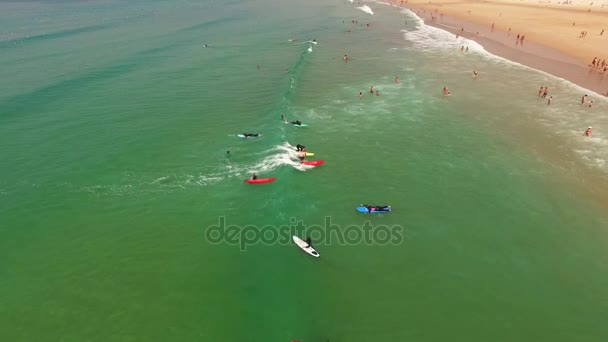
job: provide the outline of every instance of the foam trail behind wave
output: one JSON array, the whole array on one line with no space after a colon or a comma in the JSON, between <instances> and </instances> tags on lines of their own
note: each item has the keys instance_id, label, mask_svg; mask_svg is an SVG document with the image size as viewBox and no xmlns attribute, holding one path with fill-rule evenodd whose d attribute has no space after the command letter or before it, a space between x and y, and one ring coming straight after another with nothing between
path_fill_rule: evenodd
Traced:
<instances>
[{"instance_id":1,"label":"foam trail behind wave","mask_svg":"<svg viewBox=\"0 0 608 342\"><path fill-rule=\"evenodd\" d=\"M375 14L374 13L370 7L366 5L361 6L356 8L359 9L366 13L370 14L371 15Z\"/></svg>"}]
</instances>

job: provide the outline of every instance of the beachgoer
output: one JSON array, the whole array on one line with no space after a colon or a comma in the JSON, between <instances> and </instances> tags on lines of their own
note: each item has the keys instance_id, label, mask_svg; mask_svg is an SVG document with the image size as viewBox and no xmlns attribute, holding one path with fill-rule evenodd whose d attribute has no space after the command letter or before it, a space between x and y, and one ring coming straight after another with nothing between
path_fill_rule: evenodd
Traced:
<instances>
[{"instance_id":1,"label":"beachgoer","mask_svg":"<svg viewBox=\"0 0 608 342\"><path fill-rule=\"evenodd\" d=\"M546 97L548 94L548 87L544 87L543 94L542 93L542 98L546 98Z\"/></svg>"},{"instance_id":2,"label":"beachgoer","mask_svg":"<svg viewBox=\"0 0 608 342\"><path fill-rule=\"evenodd\" d=\"M469 48L468 45L465 50L465 52L468 52Z\"/></svg>"},{"instance_id":3,"label":"beachgoer","mask_svg":"<svg viewBox=\"0 0 608 342\"><path fill-rule=\"evenodd\" d=\"M345 54L343 58L344 61L347 62L349 58L347 54Z\"/></svg>"},{"instance_id":4,"label":"beachgoer","mask_svg":"<svg viewBox=\"0 0 608 342\"><path fill-rule=\"evenodd\" d=\"M229 149L226 153L226 157L230 157L230 152Z\"/></svg>"},{"instance_id":5,"label":"beachgoer","mask_svg":"<svg viewBox=\"0 0 608 342\"><path fill-rule=\"evenodd\" d=\"M373 86L371 86L370 89L370 93L374 94L372 93L374 93Z\"/></svg>"},{"instance_id":6,"label":"beachgoer","mask_svg":"<svg viewBox=\"0 0 608 342\"><path fill-rule=\"evenodd\" d=\"M358 95L358 96L360 99L364 96L363 95L361 91Z\"/></svg>"},{"instance_id":7,"label":"beachgoer","mask_svg":"<svg viewBox=\"0 0 608 342\"><path fill-rule=\"evenodd\" d=\"M302 150L301 150L298 155L298 157L301 163L304 162L306 156L306 152Z\"/></svg>"},{"instance_id":8,"label":"beachgoer","mask_svg":"<svg viewBox=\"0 0 608 342\"><path fill-rule=\"evenodd\" d=\"M552 100L552 96L550 96L547 102L547 105L551 105Z\"/></svg>"},{"instance_id":9,"label":"beachgoer","mask_svg":"<svg viewBox=\"0 0 608 342\"><path fill-rule=\"evenodd\" d=\"M376 90L376 94L374 95L379 96L380 96L379 92L380 91Z\"/></svg>"},{"instance_id":10,"label":"beachgoer","mask_svg":"<svg viewBox=\"0 0 608 342\"><path fill-rule=\"evenodd\" d=\"M586 99L587 99L587 94L583 95L585 96L582 96L581 100L581 104L584 104Z\"/></svg>"},{"instance_id":11,"label":"beachgoer","mask_svg":"<svg viewBox=\"0 0 608 342\"><path fill-rule=\"evenodd\" d=\"M398 84L399 82L399 78L397 75L395 78L395 83Z\"/></svg>"},{"instance_id":12,"label":"beachgoer","mask_svg":"<svg viewBox=\"0 0 608 342\"><path fill-rule=\"evenodd\" d=\"M591 100L588 106L590 108L591 108L594 102L595 101Z\"/></svg>"},{"instance_id":13,"label":"beachgoer","mask_svg":"<svg viewBox=\"0 0 608 342\"><path fill-rule=\"evenodd\" d=\"M542 86L541 86L538 93L538 97L541 97L543 92L544 87Z\"/></svg>"},{"instance_id":14,"label":"beachgoer","mask_svg":"<svg viewBox=\"0 0 608 342\"><path fill-rule=\"evenodd\" d=\"M473 77L475 80L478 75L478 73L475 69L473 72Z\"/></svg>"},{"instance_id":15,"label":"beachgoer","mask_svg":"<svg viewBox=\"0 0 608 342\"><path fill-rule=\"evenodd\" d=\"M448 88L444 86L443 89L443 95L450 95L450 92Z\"/></svg>"},{"instance_id":16,"label":"beachgoer","mask_svg":"<svg viewBox=\"0 0 608 342\"><path fill-rule=\"evenodd\" d=\"M588 127L588 128L584 133L584 135L588 137L591 136L592 132L592 127Z\"/></svg>"}]
</instances>

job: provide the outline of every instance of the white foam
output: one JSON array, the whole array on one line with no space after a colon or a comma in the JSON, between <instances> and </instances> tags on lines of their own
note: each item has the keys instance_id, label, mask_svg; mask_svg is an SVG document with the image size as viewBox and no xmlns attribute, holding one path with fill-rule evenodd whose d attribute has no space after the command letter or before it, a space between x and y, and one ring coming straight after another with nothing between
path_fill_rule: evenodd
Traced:
<instances>
[{"instance_id":1,"label":"white foam","mask_svg":"<svg viewBox=\"0 0 608 342\"><path fill-rule=\"evenodd\" d=\"M371 15L375 14L374 13L370 7L366 5L361 6L356 8L359 9L366 13L370 14Z\"/></svg>"}]
</instances>

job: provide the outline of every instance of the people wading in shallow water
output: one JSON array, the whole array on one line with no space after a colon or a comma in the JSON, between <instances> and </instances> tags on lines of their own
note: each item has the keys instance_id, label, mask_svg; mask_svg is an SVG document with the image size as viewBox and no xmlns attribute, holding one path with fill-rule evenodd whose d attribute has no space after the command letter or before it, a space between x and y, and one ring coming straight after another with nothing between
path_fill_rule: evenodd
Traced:
<instances>
[{"instance_id":1,"label":"people wading in shallow water","mask_svg":"<svg viewBox=\"0 0 608 342\"><path fill-rule=\"evenodd\" d=\"M451 94L448 88L444 86L443 89L443 94L444 96L448 96L451 95Z\"/></svg>"},{"instance_id":2,"label":"people wading in shallow water","mask_svg":"<svg viewBox=\"0 0 608 342\"><path fill-rule=\"evenodd\" d=\"M395 83L398 84L399 82L399 78L397 75L395 78Z\"/></svg>"},{"instance_id":3,"label":"people wading in shallow water","mask_svg":"<svg viewBox=\"0 0 608 342\"><path fill-rule=\"evenodd\" d=\"M585 136L587 137L591 136L592 132L592 127L588 127L588 128L584 133Z\"/></svg>"},{"instance_id":4,"label":"people wading in shallow water","mask_svg":"<svg viewBox=\"0 0 608 342\"><path fill-rule=\"evenodd\" d=\"M343 59L346 63L349 59L348 55L346 53L343 58Z\"/></svg>"}]
</instances>

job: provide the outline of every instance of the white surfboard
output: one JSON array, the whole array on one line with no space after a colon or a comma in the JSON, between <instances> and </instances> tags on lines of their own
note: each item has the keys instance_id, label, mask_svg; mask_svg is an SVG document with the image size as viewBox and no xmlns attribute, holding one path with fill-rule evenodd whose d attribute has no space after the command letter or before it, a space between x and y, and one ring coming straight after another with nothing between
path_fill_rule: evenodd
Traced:
<instances>
[{"instance_id":1,"label":"white surfboard","mask_svg":"<svg viewBox=\"0 0 608 342\"><path fill-rule=\"evenodd\" d=\"M293 236L293 241L303 250L312 256L317 257L319 257L320 256L318 252L313 248L311 247L307 247L308 245L305 241L296 236Z\"/></svg>"}]
</instances>

